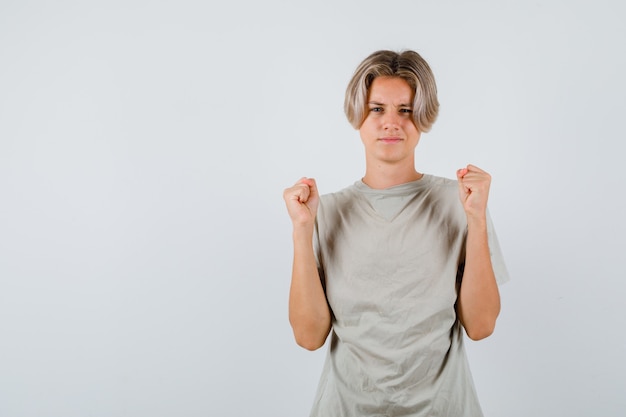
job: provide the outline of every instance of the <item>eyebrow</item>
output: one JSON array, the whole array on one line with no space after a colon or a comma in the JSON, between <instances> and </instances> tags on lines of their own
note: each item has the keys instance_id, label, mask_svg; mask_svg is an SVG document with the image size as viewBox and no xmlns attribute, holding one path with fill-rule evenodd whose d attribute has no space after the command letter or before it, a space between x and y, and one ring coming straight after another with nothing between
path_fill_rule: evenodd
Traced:
<instances>
[{"instance_id":1,"label":"eyebrow","mask_svg":"<svg viewBox=\"0 0 626 417\"><path fill-rule=\"evenodd\" d=\"M369 101L368 104L370 105L383 106L386 104L378 102L374 101ZM397 106L398 107L412 107L412 104L406 104L402 103Z\"/></svg>"}]
</instances>

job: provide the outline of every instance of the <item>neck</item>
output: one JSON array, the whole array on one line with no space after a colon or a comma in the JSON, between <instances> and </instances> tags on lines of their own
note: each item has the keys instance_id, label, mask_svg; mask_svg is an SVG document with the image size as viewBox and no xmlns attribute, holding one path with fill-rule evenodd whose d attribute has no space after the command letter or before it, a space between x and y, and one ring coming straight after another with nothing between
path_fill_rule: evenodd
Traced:
<instances>
[{"instance_id":1,"label":"neck","mask_svg":"<svg viewBox=\"0 0 626 417\"><path fill-rule=\"evenodd\" d=\"M416 170L412 164L410 167L404 167L381 165L375 166L367 166L365 175L362 180L365 184L374 189L383 189L402 184L421 179L424 175Z\"/></svg>"}]
</instances>

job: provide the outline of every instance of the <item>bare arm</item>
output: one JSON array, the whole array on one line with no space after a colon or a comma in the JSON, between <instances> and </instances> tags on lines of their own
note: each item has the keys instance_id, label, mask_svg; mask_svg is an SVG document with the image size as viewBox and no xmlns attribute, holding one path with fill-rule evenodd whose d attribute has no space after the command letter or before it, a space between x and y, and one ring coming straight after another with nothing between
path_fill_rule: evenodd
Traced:
<instances>
[{"instance_id":1,"label":"bare arm","mask_svg":"<svg viewBox=\"0 0 626 417\"><path fill-rule=\"evenodd\" d=\"M457 303L457 313L469 337L474 340L479 340L487 337L493 333L497 317L500 311L500 296L491 261L488 241L486 208L491 178L489 174L475 166L469 165L456 173L459 183L459 194L467 216L468 228L465 266Z\"/></svg>"},{"instance_id":2,"label":"bare arm","mask_svg":"<svg viewBox=\"0 0 626 417\"><path fill-rule=\"evenodd\" d=\"M313 248L313 234L315 218L319 202L319 196L314 179L302 178L292 187L285 189L283 196L293 224L293 239L294 247L292 275L289 299L289 318L296 341L299 345L309 350L315 350L323 345L330 331L331 325L331 316L318 271Z\"/></svg>"}]
</instances>

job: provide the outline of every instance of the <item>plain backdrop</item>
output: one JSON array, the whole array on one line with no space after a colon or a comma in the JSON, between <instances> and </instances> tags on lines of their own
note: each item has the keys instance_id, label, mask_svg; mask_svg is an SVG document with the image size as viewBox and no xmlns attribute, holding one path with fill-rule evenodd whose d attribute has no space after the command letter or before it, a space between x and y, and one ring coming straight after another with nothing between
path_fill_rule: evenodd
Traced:
<instances>
[{"instance_id":1,"label":"plain backdrop","mask_svg":"<svg viewBox=\"0 0 626 417\"><path fill-rule=\"evenodd\" d=\"M456 169L472 162L493 174L490 208L512 280L501 288L503 308L495 334L485 341L466 343L475 380L486 417L623 416L626 409L625 273L623 148L626 107L625 5L618 0L454 1L187 1L24 1L0 0L0 417L223 416L307 416L327 349L309 352L296 346L286 316L291 263L291 227L282 199L282 190L303 176L315 177L322 193L338 190L361 178L364 169L362 144L342 113L344 89L359 61L376 49L416 49L430 62L438 83L441 113L431 132L423 136L416 152L419 171L453 178Z\"/></svg>"}]
</instances>

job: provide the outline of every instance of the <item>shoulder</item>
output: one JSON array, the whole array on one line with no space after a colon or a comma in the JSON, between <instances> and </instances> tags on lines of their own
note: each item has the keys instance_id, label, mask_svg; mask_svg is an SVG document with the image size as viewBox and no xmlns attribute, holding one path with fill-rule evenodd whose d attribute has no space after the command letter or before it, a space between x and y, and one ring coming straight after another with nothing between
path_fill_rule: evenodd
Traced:
<instances>
[{"instance_id":1,"label":"shoulder","mask_svg":"<svg viewBox=\"0 0 626 417\"><path fill-rule=\"evenodd\" d=\"M452 219L459 224L465 224L466 220L466 216L459 198L458 187L458 181L454 179L430 175L427 176L429 186L427 195L425 198L434 209L439 217L448 219L450 222Z\"/></svg>"},{"instance_id":2,"label":"shoulder","mask_svg":"<svg viewBox=\"0 0 626 417\"><path fill-rule=\"evenodd\" d=\"M319 227L328 227L333 228L342 223L342 219L352 218L355 212L359 210L361 199L359 193L353 184L338 191L321 195L316 218Z\"/></svg>"},{"instance_id":3,"label":"shoulder","mask_svg":"<svg viewBox=\"0 0 626 417\"><path fill-rule=\"evenodd\" d=\"M320 196L320 205L327 209L334 208L338 209L346 205L353 204L356 199L358 195L358 192L355 185L353 184L338 191L325 194Z\"/></svg>"},{"instance_id":4,"label":"shoulder","mask_svg":"<svg viewBox=\"0 0 626 417\"><path fill-rule=\"evenodd\" d=\"M429 193L434 197L440 200L447 201L452 201L457 202L458 198L458 184L457 180L444 177L437 176L431 175L425 175L424 178L428 180L428 185Z\"/></svg>"},{"instance_id":5,"label":"shoulder","mask_svg":"<svg viewBox=\"0 0 626 417\"><path fill-rule=\"evenodd\" d=\"M458 184L457 180L452 179L435 175L425 174L423 178L427 179L431 188L438 189L444 191L451 189L455 191Z\"/></svg>"}]
</instances>

